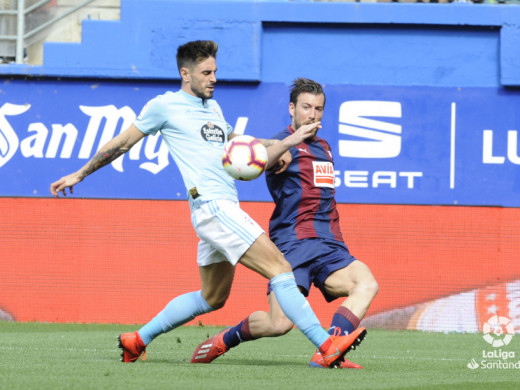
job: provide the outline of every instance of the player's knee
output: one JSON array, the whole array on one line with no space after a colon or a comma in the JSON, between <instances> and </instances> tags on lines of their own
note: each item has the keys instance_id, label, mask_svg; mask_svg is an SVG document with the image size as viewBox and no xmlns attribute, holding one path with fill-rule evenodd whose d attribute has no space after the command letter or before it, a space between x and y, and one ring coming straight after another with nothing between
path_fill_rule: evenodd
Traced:
<instances>
[{"instance_id":1,"label":"player's knee","mask_svg":"<svg viewBox=\"0 0 520 390\"><path fill-rule=\"evenodd\" d=\"M221 294L223 295L215 294L207 294L209 295L205 297L203 293L204 298L209 306L214 310L217 310L223 308L229 296L229 294Z\"/></svg>"},{"instance_id":2,"label":"player's knee","mask_svg":"<svg viewBox=\"0 0 520 390\"><path fill-rule=\"evenodd\" d=\"M379 286L376 280L372 277L365 280L361 282L357 289L359 289L361 294L371 301L372 301L377 294L379 290Z\"/></svg>"},{"instance_id":3,"label":"player's knee","mask_svg":"<svg viewBox=\"0 0 520 390\"><path fill-rule=\"evenodd\" d=\"M283 273L292 272L292 268L290 264L285 258L281 252L277 251L275 258L276 263L278 271L279 274Z\"/></svg>"},{"instance_id":4,"label":"player's knee","mask_svg":"<svg viewBox=\"0 0 520 390\"><path fill-rule=\"evenodd\" d=\"M285 258L281 252L277 250L275 250L270 253L269 260L269 265L268 267L269 271L272 275L269 276L273 277L285 273L292 272L292 268L289 262Z\"/></svg>"},{"instance_id":5,"label":"player's knee","mask_svg":"<svg viewBox=\"0 0 520 390\"><path fill-rule=\"evenodd\" d=\"M280 274L283 273L285 273L292 272L292 268L289 262L282 256L282 261L280 265Z\"/></svg>"},{"instance_id":6,"label":"player's knee","mask_svg":"<svg viewBox=\"0 0 520 390\"><path fill-rule=\"evenodd\" d=\"M226 298L221 298L212 300L210 304L209 302L207 303L215 310L221 309L225 304L227 300L227 296Z\"/></svg>"}]
</instances>

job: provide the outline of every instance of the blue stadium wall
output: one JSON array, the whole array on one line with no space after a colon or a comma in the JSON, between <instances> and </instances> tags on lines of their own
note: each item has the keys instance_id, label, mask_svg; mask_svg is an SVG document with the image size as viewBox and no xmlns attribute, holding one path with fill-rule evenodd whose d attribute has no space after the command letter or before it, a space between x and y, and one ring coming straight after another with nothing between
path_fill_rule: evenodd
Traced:
<instances>
[{"instance_id":1,"label":"blue stadium wall","mask_svg":"<svg viewBox=\"0 0 520 390\"><path fill-rule=\"evenodd\" d=\"M150 98L180 86L175 60L176 47L189 40L212 39L219 43L216 98L235 131L266 138L288 125L288 89L294 77L309 77L324 85L327 101L321 134L330 142L335 161L336 192L345 224L341 226L353 253L370 265L382 288L371 310L378 313L466 291L485 288L504 289L520 277L520 219L520 49L520 6L457 4L394 4L292 1L225 1L121 0L121 21L84 20L81 43L45 43L43 66L0 64L0 198L0 210L11 217L0 222L4 238L0 282L6 303L0 303L18 319L52 321L141 322L163 307L173 290L168 286L160 303L152 292L146 310L129 319L114 311L110 302L75 316L67 312L71 303L53 304L48 311L37 312L56 296L54 277L64 270L58 259L67 257L66 242L73 240L72 248L83 248L76 259L86 288L73 294L90 303L92 291L113 302L120 290L117 271L104 268L103 252L111 252L111 264L125 264L134 256L135 281L140 283L148 266L143 247L162 238L170 253L183 253L197 244L194 235L180 242L140 229L138 221L106 227L124 235L125 257L112 252L113 243L97 230L100 208L116 219L125 209L125 199L134 199L144 217L164 203L147 200L179 200L168 204L174 216L186 208L186 194L181 178L160 137L149 137L127 154L74 188L77 203L60 206L49 198L49 183L83 165L103 143L127 127ZM240 199L249 202L253 215L265 226L272 206L263 179L238 184ZM35 284L20 303L12 279L33 270ZM238 300L236 317L227 314L213 321L218 325L244 318ZM249 289L255 282L260 301L265 302L263 281L245 282ZM102 273L112 283L110 293L95 280ZM198 288L196 271L185 289ZM180 257L192 268L194 252ZM95 250L99 268L89 266ZM155 287L161 271L147 281ZM406 264L406 273L393 264ZM75 208L80 216L70 219Z\"/></svg>"},{"instance_id":2,"label":"blue stadium wall","mask_svg":"<svg viewBox=\"0 0 520 390\"><path fill-rule=\"evenodd\" d=\"M237 130L267 138L288 124L288 87L296 76L309 77L324 84L327 97L323 134L330 141L336 160L336 183L339 202L374 203L491 205L515 207L520 206L520 147L518 142L520 90L520 6L495 6L464 4L383 4L269 1L152 1L121 0L121 21L84 20L82 43L46 43L44 50L44 66L0 65L0 196L48 196L48 180L84 164L101 144L126 127L149 99L179 85L174 53L178 45L193 39L212 39L220 43L217 97L228 120ZM163 143L151 137L140 147L91 179L94 185L82 187L82 197L133 198L187 199L182 182L169 157ZM270 200L262 183L248 184L240 188L243 200ZM114 184L114 188L100 185L108 180ZM134 179L146 184L135 189Z\"/></svg>"}]
</instances>

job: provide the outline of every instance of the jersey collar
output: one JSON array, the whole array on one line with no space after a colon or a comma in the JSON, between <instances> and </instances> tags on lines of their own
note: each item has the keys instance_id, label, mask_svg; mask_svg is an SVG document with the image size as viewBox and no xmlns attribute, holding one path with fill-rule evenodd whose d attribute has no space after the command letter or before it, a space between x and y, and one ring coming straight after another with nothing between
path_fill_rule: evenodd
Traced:
<instances>
[{"instance_id":1,"label":"jersey collar","mask_svg":"<svg viewBox=\"0 0 520 390\"><path fill-rule=\"evenodd\" d=\"M180 89L179 92L183 97L191 103L199 105L202 107L206 108L210 99L203 99L196 96L194 96L185 92L184 90Z\"/></svg>"}]
</instances>

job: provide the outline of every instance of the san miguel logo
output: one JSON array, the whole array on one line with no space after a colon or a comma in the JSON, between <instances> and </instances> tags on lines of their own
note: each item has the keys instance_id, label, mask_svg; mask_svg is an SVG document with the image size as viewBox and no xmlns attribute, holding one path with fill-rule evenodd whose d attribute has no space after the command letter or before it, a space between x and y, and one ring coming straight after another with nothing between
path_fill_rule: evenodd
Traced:
<instances>
[{"instance_id":1,"label":"san miguel logo","mask_svg":"<svg viewBox=\"0 0 520 390\"><path fill-rule=\"evenodd\" d=\"M225 133L220 127L216 125L211 122L208 122L202 126L201 131L201 135L203 139L210 143L214 144L223 145L225 141Z\"/></svg>"},{"instance_id":2,"label":"san miguel logo","mask_svg":"<svg viewBox=\"0 0 520 390\"><path fill-rule=\"evenodd\" d=\"M89 159L107 142L120 132L127 129L133 122L136 116L135 112L129 107L125 106L119 109L113 105L101 106L88 106L80 105L79 109L89 118L87 128L81 132L79 127L72 123L63 124L53 123L49 128L43 122L29 123L26 129L14 129L8 118L23 114L30 109L31 105L21 105L6 103L0 106L0 168L8 163L19 152L24 158L63 159L69 159L73 157L80 159ZM119 172L123 172L123 158L139 161L146 160L138 164L140 168L156 174L169 165L169 153L166 145L161 136L149 136L137 144L126 154L112 162L112 167Z\"/></svg>"},{"instance_id":3,"label":"san miguel logo","mask_svg":"<svg viewBox=\"0 0 520 390\"><path fill-rule=\"evenodd\" d=\"M14 130L6 118L6 116L19 115L27 111L30 107L30 105L17 105L6 103L0 107L0 167L6 164L13 156L16 152L19 146L19 139Z\"/></svg>"}]
</instances>

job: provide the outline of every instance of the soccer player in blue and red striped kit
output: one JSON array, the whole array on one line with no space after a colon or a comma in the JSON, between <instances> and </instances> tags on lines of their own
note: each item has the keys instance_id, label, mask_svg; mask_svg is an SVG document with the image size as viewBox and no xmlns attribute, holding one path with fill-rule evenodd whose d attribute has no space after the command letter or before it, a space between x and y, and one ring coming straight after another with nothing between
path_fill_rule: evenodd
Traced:
<instances>
[{"instance_id":1,"label":"soccer player in blue and red striped kit","mask_svg":"<svg viewBox=\"0 0 520 390\"><path fill-rule=\"evenodd\" d=\"M343 297L348 297L341 304L333 316L329 334L349 334L357 328L378 291L378 285L369 268L350 254L340 231L338 212L336 208L334 182L335 177L331 149L327 141L316 135L289 149L292 159L287 170L282 173L266 172L267 184L276 206L270 220L269 229L270 237L290 263L299 289L307 297L312 283L319 288L327 302ZM255 311L234 327L222 331L199 345L192 356L192 363L209 363L241 342L253 340L263 337L275 337L285 334L293 328L293 324L283 313L269 283L268 294L271 312ZM272 138L282 140L304 125L321 121L325 104L325 96L321 85L312 80L297 78L292 86L290 94L289 112L292 118L292 124ZM317 349L310 362L310 367L327 367ZM358 364L344 360L337 368L363 368Z\"/></svg>"}]
</instances>

